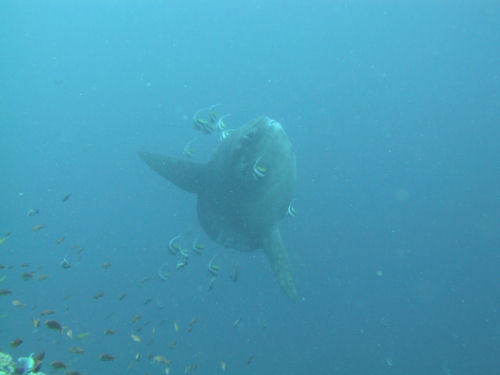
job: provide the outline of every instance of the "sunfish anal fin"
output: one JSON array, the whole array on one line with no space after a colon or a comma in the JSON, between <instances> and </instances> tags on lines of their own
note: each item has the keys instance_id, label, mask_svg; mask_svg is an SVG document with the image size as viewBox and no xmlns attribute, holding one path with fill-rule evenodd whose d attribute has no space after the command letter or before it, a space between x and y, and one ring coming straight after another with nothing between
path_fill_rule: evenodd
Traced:
<instances>
[{"instance_id":1,"label":"sunfish anal fin","mask_svg":"<svg viewBox=\"0 0 500 375\"><path fill-rule=\"evenodd\" d=\"M275 228L270 235L264 241L264 250L270 262L271 266L278 281L281 286L290 298L295 299L297 298L297 292L289 258L286 250L281 239L281 236L278 228Z\"/></svg>"},{"instance_id":2,"label":"sunfish anal fin","mask_svg":"<svg viewBox=\"0 0 500 375\"><path fill-rule=\"evenodd\" d=\"M205 164L197 163L176 158L148 152L139 151L138 154L141 159L151 168L159 174L183 190L194 193L198 193L202 188L204 180L204 174Z\"/></svg>"}]
</instances>

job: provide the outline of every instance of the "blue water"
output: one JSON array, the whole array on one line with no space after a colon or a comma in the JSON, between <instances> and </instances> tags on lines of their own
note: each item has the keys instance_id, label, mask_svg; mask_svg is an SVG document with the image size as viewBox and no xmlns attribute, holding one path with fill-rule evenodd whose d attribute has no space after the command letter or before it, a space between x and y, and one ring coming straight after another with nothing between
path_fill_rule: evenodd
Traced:
<instances>
[{"instance_id":1,"label":"blue water","mask_svg":"<svg viewBox=\"0 0 500 375\"><path fill-rule=\"evenodd\" d=\"M171 361L171 374L496 374L500 371L500 6L495 1L456 2L382 1L6 1L0 7L0 289L11 289L11 295L0 297L0 349L16 357L47 351L42 371L50 372L49 361L62 360L84 374L162 374L166 365L148 359L148 355L163 355ZM220 102L219 113L230 113L228 127L238 127L262 113L281 122L294 145L299 166L294 216L280 225L298 283L299 301L290 301L280 289L262 252L239 253L208 241L196 220L195 199L152 172L136 155L138 149L181 156L185 144L194 137L197 162L206 160L219 140L192 130L192 113L202 107ZM203 255L191 255L188 267L176 271L177 259L168 253L167 242L178 233L187 246L198 236L207 245ZM215 263L222 266L212 291L206 265L215 254ZM49 330L42 323L52 317L66 327L63 335ZM36 330L31 320L51 308L57 313L42 320ZM236 284L229 275L237 262L241 273ZM103 362L98 359L101 352L115 355L115 362ZM160 265L170 272L166 282L156 275ZM68 349L77 345L87 352L77 356ZM8 344L18 337L25 341L17 349ZM73 265L67 270L59 264L65 258ZM103 335L106 328L117 330L114 336ZM23 280L22 273L34 272L32 279ZM143 338L141 344L132 340L131 333ZM26 307L13 307L13 300L20 300ZM29 209L39 209L39 215L26 215ZM30 229L36 224L46 227L36 232ZM40 274L50 275L48 280L38 280ZM101 266L107 260L112 266L107 270Z\"/></svg>"}]
</instances>

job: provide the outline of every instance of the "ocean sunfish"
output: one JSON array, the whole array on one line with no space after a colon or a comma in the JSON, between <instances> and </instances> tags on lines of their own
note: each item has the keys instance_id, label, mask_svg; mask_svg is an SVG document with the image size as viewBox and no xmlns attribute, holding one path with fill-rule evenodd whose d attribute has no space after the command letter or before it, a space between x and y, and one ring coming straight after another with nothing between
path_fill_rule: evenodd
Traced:
<instances>
[{"instance_id":1,"label":"ocean sunfish","mask_svg":"<svg viewBox=\"0 0 500 375\"><path fill-rule=\"evenodd\" d=\"M172 157L142 151L138 154L153 170L180 188L197 195L197 211L199 220L204 230L211 239L222 246L241 251L251 251L263 249L269 260L277 280L286 293L292 298L297 298L297 292L288 255L282 241L278 225L285 216L293 199L296 180L296 160L292 145L281 124L265 116L261 116L241 127L228 132L212 155L207 163L199 163Z\"/></svg>"}]
</instances>

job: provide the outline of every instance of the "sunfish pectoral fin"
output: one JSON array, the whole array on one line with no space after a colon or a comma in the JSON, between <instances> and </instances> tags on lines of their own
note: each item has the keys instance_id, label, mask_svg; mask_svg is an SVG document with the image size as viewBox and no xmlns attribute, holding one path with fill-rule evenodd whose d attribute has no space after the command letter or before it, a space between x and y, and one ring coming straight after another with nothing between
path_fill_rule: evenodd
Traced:
<instances>
[{"instance_id":1,"label":"sunfish pectoral fin","mask_svg":"<svg viewBox=\"0 0 500 375\"><path fill-rule=\"evenodd\" d=\"M283 244L279 230L277 228L272 231L269 237L264 240L264 250L270 262L271 266L278 281L281 286L290 298L295 299L297 298L297 292L289 258L286 250Z\"/></svg>"},{"instance_id":2,"label":"sunfish pectoral fin","mask_svg":"<svg viewBox=\"0 0 500 375\"><path fill-rule=\"evenodd\" d=\"M189 192L198 193L203 185L205 164L197 163L163 155L140 151L137 153L141 159L151 168L163 177L182 189Z\"/></svg>"}]
</instances>

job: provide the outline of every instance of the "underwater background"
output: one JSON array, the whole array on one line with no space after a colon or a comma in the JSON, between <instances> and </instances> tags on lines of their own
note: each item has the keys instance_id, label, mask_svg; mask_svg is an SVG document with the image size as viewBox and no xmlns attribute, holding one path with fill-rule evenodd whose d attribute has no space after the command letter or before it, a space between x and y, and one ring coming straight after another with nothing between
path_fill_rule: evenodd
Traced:
<instances>
[{"instance_id":1,"label":"underwater background","mask_svg":"<svg viewBox=\"0 0 500 375\"><path fill-rule=\"evenodd\" d=\"M4 1L0 6L0 265L0 350L17 357L45 351L44 373L56 373L48 363L59 360L83 374L188 374L500 374L500 4L493 1ZM263 114L281 122L292 142L297 156L296 216L283 219L280 229L293 266L300 298L292 302L280 288L262 251L242 253L212 243L200 228L196 215L196 197L180 190L150 170L136 155L140 149L183 157L183 148L192 139L194 161L206 161L219 141L217 134L205 135L193 129L192 116L198 109L214 105L231 129ZM192 254L186 267L176 270L178 259L168 252L168 242L178 234L187 248L196 240L207 244L201 255ZM206 268L211 259L221 268L213 285ZM63 333L46 328L45 320L55 320L63 326ZM114 361L100 361L101 353L113 354ZM237 264L239 271L237 282L230 278Z\"/></svg>"}]
</instances>

